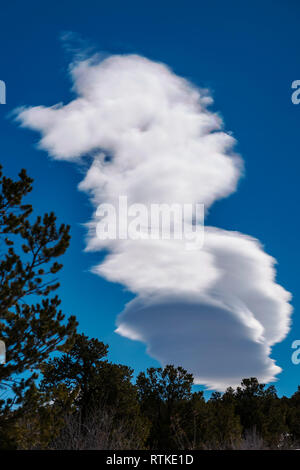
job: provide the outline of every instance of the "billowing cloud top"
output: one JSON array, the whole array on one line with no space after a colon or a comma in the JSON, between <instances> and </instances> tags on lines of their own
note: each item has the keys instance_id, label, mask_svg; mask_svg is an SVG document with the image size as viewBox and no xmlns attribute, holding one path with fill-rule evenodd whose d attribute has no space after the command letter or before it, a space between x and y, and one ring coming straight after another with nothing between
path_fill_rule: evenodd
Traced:
<instances>
[{"instance_id":1,"label":"billowing cloud top","mask_svg":"<svg viewBox=\"0 0 300 470\"><path fill-rule=\"evenodd\" d=\"M58 104L50 108L39 106L20 110L17 118L22 125L41 133L40 147L46 150L54 159L80 161L88 155L93 161L79 187L88 193L95 207L104 202L116 205L119 195L126 195L129 203L141 203L148 205L155 203L203 203L207 209L216 200L227 196L235 191L242 169L241 159L233 153L234 138L222 130L223 123L219 116L209 111L207 106L213 102L206 91L198 89L163 65L136 55L112 56L102 61L92 59L80 61L71 67L71 74L77 98L65 105ZM236 232L230 232L211 227L205 228L205 242L201 250L187 252L184 240L100 240L95 233L96 214L90 220L87 250L99 250L105 246L111 251L104 261L93 268L94 272L112 281L121 283L137 295L119 316L117 333L146 342L149 353L163 364L170 363L184 366L195 375L196 381L209 387L222 390L229 385L235 386L244 376L255 376L268 383L281 370L270 357L271 346L285 337L289 328L291 309L289 302L291 295L275 282L274 259L265 253L257 240Z\"/></svg>"}]
</instances>

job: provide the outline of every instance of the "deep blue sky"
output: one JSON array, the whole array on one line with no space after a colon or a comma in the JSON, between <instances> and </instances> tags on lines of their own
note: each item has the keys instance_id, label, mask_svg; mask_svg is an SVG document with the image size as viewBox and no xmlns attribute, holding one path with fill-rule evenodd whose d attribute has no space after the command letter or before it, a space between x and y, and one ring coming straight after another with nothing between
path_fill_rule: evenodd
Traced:
<instances>
[{"instance_id":1,"label":"deep blue sky","mask_svg":"<svg viewBox=\"0 0 300 470\"><path fill-rule=\"evenodd\" d=\"M291 394L300 382L300 367L291 363L291 342L300 338L300 293L299 208L299 181L300 107L291 103L291 82L300 78L300 3L296 1L181 1L171 0L146 2L136 1L60 1L46 2L13 0L0 5L0 41L1 47L0 78L7 84L7 105L0 105L0 160L9 175L14 175L24 166L35 180L34 191L30 198L38 213L54 210L60 220L72 225L72 244L64 259L60 293L64 311L78 317L80 330L91 336L96 336L110 345L110 359L132 365L137 371L158 363L146 355L144 345L113 334L115 317L132 296L120 286L111 284L90 273L89 268L99 260L100 254L83 254L85 229L80 225L89 220L92 210L85 194L77 192L76 187L82 176L73 164L50 161L45 153L36 149L37 135L19 128L8 115L15 107L23 105L51 105L59 101L67 102L71 97L67 68L71 55L64 50L59 37L68 30L79 35L97 50L109 53L137 53L167 64L178 74L184 76L200 86L210 88L215 101L213 108L222 114L227 130L232 132L238 142L237 150L245 160L245 176L240 182L238 192L213 206L206 223L227 229L240 231L259 238L267 251L278 260L278 282L293 294L294 313L292 330L285 341L274 347L272 356L283 369L276 386L280 394Z\"/></svg>"}]
</instances>

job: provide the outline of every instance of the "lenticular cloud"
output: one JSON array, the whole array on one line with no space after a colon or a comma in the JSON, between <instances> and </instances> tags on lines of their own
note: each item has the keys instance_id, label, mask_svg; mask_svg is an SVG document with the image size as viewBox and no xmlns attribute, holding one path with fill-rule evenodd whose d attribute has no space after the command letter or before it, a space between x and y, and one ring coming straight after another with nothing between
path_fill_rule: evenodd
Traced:
<instances>
[{"instance_id":1,"label":"lenticular cloud","mask_svg":"<svg viewBox=\"0 0 300 470\"><path fill-rule=\"evenodd\" d=\"M76 98L68 104L57 104L52 107L39 106L18 110L18 119L22 126L41 132L40 148L47 150L54 159L78 162L92 155L92 163L79 187L87 192L95 207L104 202L117 204L119 195L126 195L129 203L142 203L148 205L155 203L203 203L206 208L235 191L242 169L241 159L233 152L234 138L223 131L221 118L207 109L212 101L206 90L198 89L163 65L135 55L109 57L99 62L95 58L78 62L70 68ZM270 382L281 370L270 357L271 347L285 337L289 328L291 309L289 302L291 295L275 282L274 258L266 254L257 240L237 232L231 232L212 227L205 227L204 246L200 250L187 251L184 240L101 240L97 238L95 228L97 219L95 211L89 223L87 250L109 249L109 254L101 264L93 267L93 271L111 281L121 283L136 295L117 319L117 333L146 343L148 353L164 364L182 365L194 374L197 383L205 384L207 388L223 390L229 385L236 386L243 377L255 376L263 382Z\"/></svg>"}]
</instances>

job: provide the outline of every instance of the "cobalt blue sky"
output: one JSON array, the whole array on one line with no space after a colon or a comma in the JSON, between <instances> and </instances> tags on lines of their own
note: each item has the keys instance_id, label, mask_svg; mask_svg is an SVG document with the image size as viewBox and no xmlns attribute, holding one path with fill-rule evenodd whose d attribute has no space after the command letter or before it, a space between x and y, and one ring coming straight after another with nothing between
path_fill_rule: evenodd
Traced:
<instances>
[{"instance_id":1,"label":"cobalt blue sky","mask_svg":"<svg viewBox=\"0 0 300 470\"><path fill-rule=\"evenodd\" d=\"M46 153L35 148L40 136L25 129L20 129L8 114L17 107L31 105L50 106L60 101L65 103L74 98L67 70L72 54L61 40L63 34L70 31L83 40L76 43L107 54L122 54L135 53L166 64L177 74L188 79L198 86L209 88L214 98L213 110L222 114L226 128L237 140L237 149L245 163L245 174L239 183L238 192L214 204L207 219L207 224L252 235L260 240L266 251L277 259L277 281L293 295L293 325L287 338L272 349L272 356L283 370L275 384L281 395L293 393L300 382L300 367L291 363L292 341L300 338L299 301L299 274L300 258L298 246L299 232L298 210L299 196L299 141L300 107L291 103L291 82L300 78L300 60L297 48L300 37L299 19L300 5L295 1L254 1L247 5L237 1L187 2L171 1L145 3L132 1L87 2L67 1L47 3L14 1L1 7L1 48L0 78L7 84L7 104L0 107L0 159L7 174L14 175L24 166L35 181L31 201L39 214L53 209L60 220L72 225L72 244L64 259L60 293L64 312L77 315L80 330L91 336L96 336L110 345L110 360L129 364L137 371L158 363L145 353L145 345L114 334L116 316L133 296L120 285L111 283L91 273L89 268L99 261L99 253L83 253L85 229L82 224L90 219L92 208L86 195L75 189L83 177L82 169L69 163L50 160Z\"/></svg>"}]
</instances>

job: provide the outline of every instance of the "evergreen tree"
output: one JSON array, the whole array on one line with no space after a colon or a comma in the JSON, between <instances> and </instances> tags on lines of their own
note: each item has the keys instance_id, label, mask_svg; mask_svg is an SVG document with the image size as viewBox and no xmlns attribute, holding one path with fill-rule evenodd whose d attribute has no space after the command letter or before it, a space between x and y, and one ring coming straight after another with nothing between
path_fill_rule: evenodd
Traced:
<instances>
[{"instance_id":1,"label":"evergreen tree","mask_svg":"<svg viewBox=\"0 0 300 470\"><path fill-rule=\"evenodd\" d=\"M183 401L190 399L191 395L191 389L193 382L193 376L181 367L176 368L171 365L167 365L164 369L160 368L151 368L147 369L147 374L141 372L137 378L137 383L142 411L152 424L151 431L148 442L150 448L161 449L171 449L176 448L176 441L174 438L174 428L172 425L179 407Z\"/></svg>"},{"instance_id":2,"label":"evergreen tree","mask_svg":"<svg viewBox=\"0 0 300 470\"><path fill-rule=\"evenodd\" d=\"M211 398L208 403L210 420L210 423L208 427L209 435L206 435L206 445L213 449L214 448L221 449L232 448L238 446L241 440L242 428L239 417L236 413L231 388L229 388L223 396L218 392L213 393Z\"/></svg>"},{"instance_id":3,"label":"evergreen tree","mask_svg":"<svg viewBox=\"0 0 300 470\"><path fill-rule=\"evenodd\" d=\"M283 397L284 403L287 407L287 423L291 440L299 447L300 441L300 387L299 385L297 391L292 395L290 399Z\"/></svg>"},{"instance_id":4,"label":"evergreen tree","mask_svg":"<svg viewBox=\"0 0 300 470\"><path fill-rule=\"evenodd\" d=\"M123 427L127 426L127 433L137 433L140 440L144 441L148 434L149 421L141 416L136 386L132 382L133 370L125 365L109 363L105 358L109 347L95 338L90 339L83 334L77 334L72 348L61 356L50 360L43 365L43 379L41 383L41 390L47 392L56 394L60 387L65 387L68 396L74 395L73 410L77 415L79 424L84 431L88 426L88 422L98 416L99 420L108 411L114 415L114 425L117 430L121 422ZM51 400L56 401L55 395Z\"/></svg>"},{"instance_id":5,"label":"evergreen tree","mask_svg":"<svg viewBox=\"0 0 300 470\"><path fill-rule=\"evenodd\" d=\"M64 322L65 317L59 308L60 299L56 296L49 295L59 287L56 275L62 266L56 259L66 251L70 241L69 228L63 224L57 227L55 214L51 213L32 220L32 206L23 202L24 198L32 189L32 180L27 175L25 170L21 171L17 182L5 176L0 166L0 244L1 248L0 269L0 338L6 345L6 364L0 365L0 386L2 393L0 405L0 445L5 446L7 430L13 419L11 411L16 406L20 407L27 391L32 385L37 376L36 372L41 364L52 352L70 347L77 324L74 315Z\"/></svg>"}]
</instances>

